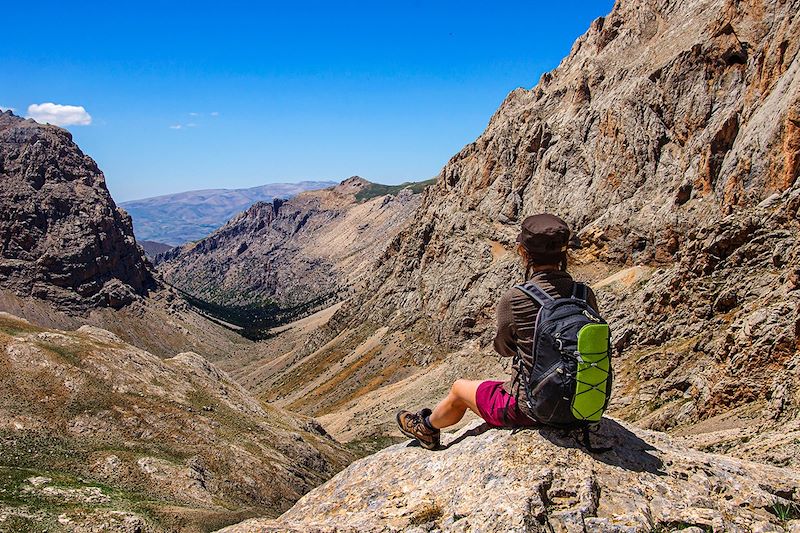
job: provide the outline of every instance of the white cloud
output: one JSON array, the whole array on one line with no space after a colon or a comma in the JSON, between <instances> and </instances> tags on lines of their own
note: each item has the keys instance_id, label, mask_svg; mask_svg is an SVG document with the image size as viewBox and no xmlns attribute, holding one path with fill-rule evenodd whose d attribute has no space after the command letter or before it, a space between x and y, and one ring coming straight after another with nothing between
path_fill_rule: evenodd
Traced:
<instances>
[{"instance_id":1,"label":"white cloud","mask_svg":"<svg viewBox=\"0 0 800 533\"><path fill-rule=\"evenodd\" d=\"M41 123L48 123L59 126L82 125L88 125L92 123L92 118L83 106L64 105L52 103L43 103L41 104L32 104L28 106L28 117L33 119Z\"/></svg>"},{"instance_id":2,"label":"white cloud","mask_svg":"<svg viewBox=\"0 0 800 533\"><path fill-rule=\"evenodd\" d=\"M191 116L195 117L200 115L200 113L195 112L191 112L187 114L189 114L189 116Z\"/></svg>"},{"instance_id":3,"label":"white cloud","mask_svg":"<svg viewBox=\"0 0 800 533\"><path fill-rule=\"evenodd\" d=\"M184 127L180 124L175 124L177 125L170 125L169 128L172 129L178 130L183 128Z\"/></svg>"},{"instance_id":4,"label":"white cloud","mask_svg":"<svg viewBox=\"0 0 800 533\"><path fill-rule=\"evenodd\" d=\"M191 128L193 128L197 126L197 124L193 123L188 123L184 126Z\"/></svg>"},{"instance_id":5,"label":"white cloud","mask_svg":"<svg viewBox=\"0 0 800 533\"><path fill-rule=\"evenodd\" d=\"M219 116L219 112L215 111L214 111L209 114L214 117Z\"/></svg>"},{"instance_id":6,"label":"white cloud","mask_svg":"<svg viewBox=\"0 0 800 533\"><path fill-rule=\"evenodd\" d=\"M8 111L15 112L15 108L12 107L0 106L0 112Z\"/></svg>"}]
</instances>

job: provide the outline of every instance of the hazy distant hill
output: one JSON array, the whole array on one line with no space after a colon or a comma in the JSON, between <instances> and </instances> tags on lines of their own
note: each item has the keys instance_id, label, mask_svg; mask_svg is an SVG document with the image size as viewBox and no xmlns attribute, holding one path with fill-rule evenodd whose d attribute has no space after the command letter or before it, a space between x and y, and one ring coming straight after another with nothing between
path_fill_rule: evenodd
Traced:
<instances>
[{"instance_id":1,"label":"hazy distant hill","mask_svg":"<svg viewBox=\"0 0 800 533\"><path fill-rule=\"evenodd\" d=\"M153 241L141 240L137 242L143 249L147 257L153 260L158 254L163 253L173 248L173 247L167 244L159 242Z\"/></svg>"},{"instance_id":2,"label":"hazy distant hill","mask_svg":"<svg viewBox=\"0 0 800 533\"><path fill-rule=\"evenodd\" d=\"M135 235L139 241L146 240L159 242L175 246L202 238L214 231L235 215L259 201L271 202L274 198L288 198L302 191L318 189L336 185L334 181L304 181L297 183L277 183L243 189L211 189L185 192L125 202L120 204L133 218Z\"/></svg>"}]
</instances>

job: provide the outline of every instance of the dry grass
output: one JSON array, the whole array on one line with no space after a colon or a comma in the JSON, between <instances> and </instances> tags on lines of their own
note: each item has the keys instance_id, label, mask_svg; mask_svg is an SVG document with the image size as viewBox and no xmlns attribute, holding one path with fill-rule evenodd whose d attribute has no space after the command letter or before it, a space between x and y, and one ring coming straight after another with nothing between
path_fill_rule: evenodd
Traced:
<instances>
[{"instance_id":1,"label":"dry grass","mask_svg":"<svg viewBox=\"0 0 800 533\"><path fill-rule=\"evenodd\" d=\"M437 521L442 518L443 512L439 505L434 502L426 504L419 510L414 513L410 519L409 523L413 526L417 526Z\"/></svg>"}]
</instances>

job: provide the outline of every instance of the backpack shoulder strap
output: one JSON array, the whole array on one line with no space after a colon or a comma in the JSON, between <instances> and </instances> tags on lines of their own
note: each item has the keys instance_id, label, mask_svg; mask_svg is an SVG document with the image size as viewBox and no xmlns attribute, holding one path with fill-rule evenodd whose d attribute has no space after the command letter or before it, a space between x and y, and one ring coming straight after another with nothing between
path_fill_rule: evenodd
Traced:
<instances>
[{"instance_id":1,"label":"backpack shoulder strap","mask_svg":"<svg viewBox=\"0 0 800 533\"><path fill-rule=\"evenodd\" d=\"M572 298L578 299L586 302L587 294L587 288L585 284L580 282L575 282L573 289Z\"/></svg>"},{"instance_id":2,"label":"backpack shoulder strap","mask_svg":"<svg viewBox=\"0 0 800 533\"><path fill-rule=\"evenodd\" d=\"M546 303L554 300L554 298L541 289L535 282L529 281L525 283L514 286L522 291L531 298L535 300L542 308Z\"/></svg>"}]
</instances>

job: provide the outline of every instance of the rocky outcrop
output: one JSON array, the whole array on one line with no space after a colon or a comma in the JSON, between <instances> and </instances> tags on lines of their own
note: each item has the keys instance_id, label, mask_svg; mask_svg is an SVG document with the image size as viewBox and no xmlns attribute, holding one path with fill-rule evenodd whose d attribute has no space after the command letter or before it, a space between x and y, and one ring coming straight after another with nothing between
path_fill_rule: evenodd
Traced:
<instances>
[{"instance_id":1,"label":"rocky outcrop","mask_svg":"<svg viewBox=\"0 0 800 533\"><path fill-rule=\"evenodd\" d=\"M103 306L121 308L155 287L156 283L141 250L134 239L130 217L115 205L106 187L103 174L92 159L82 153L66 130L17 117L7 110L0 118L0 287L22 295L48 300L61 309L80 311Z\"/></svg>"},{"instance_id":2,"label":"rocky outcrop","mask_svg":"<svg viewBox=\"0 0 800 533\"><path fill-rule=\"evenodd\" d=\"M65 331L42 328L2 312L0 315L0 530L27 531L34 529L89 531L144 531L209 530L255 515L277 516L306 492L332 476L352 459L352 455L329 437L315 421L263 405L225 373L198 354L186 352L164 360L128 344L110 332L91 326Z\"/></svg>"},{"instance_id":3,"label":"rocky outcrop","mask_svg":"<svg viewBox=\"0 0 800 533\"><path fill-rule=\"evenodd\" d=\"M799 531L800 523L793 512L781 512L800 503L800 475L792 471L685 449L664 434L641 430L609 418L602 420L593 444L614 447L610 452L591 454L576 444L575 439L557 430L548 429L515 431L491 429L477 423L446 439L446 449L430 453L413 443L398 444L351 465L328 482L308 494L277 520L252 520L221 530L226 533L282 531L325 532L454 531L575 532L730 531Z\"/></svg>"},{"instance_id":4,"label":"rocky outcrop","mask_svg":"<svg viewBox=\"0 0 800 533\"><path fill-rule=\"evenodd\" d=\"M429 383L424 376L433 373L479 378L495 377L500 365L490 359L495 306L502 292L522 278L513 245L521 218L543 210L558 213L576 229L571 269L576 276L597 285L601 309L611 322L619 371L612 410L654 428L676 431L731 431L744 427L778 428L797 417L800 399L799 355L798 220L797 111L800 100L800 1L755 3L722 0L618 1L610 15L594 22L559 66L530 90L518 89L507 96L481 136L449 161L404 230L389 244L369 285L355 293L319 330L290 352L269 355L262 368L274 368L270 397L310 413L332 418L346 409L353 419L336 423L346 432L369 412L387 410L387 399L413 398L419 404L435 401L446 387ZM761 459L793 463L792 454L780 452L780 439L762 447ZM459 355L468 342L484 370ZM743 448L731 441L726 447L732 454ZM344 390L358 399L343 398Z\"/></svg>"},{"instance_id":5,"label":"rocky outcrop","mask_svg":"<svg viewBox=\"0 0 800 533\"><path fill-rule=\"evenodd\" d=\"M352 177L331 188L301 193L291 199L257 203L206 238L166 253L158 258L158 268L168 282L196 298L216 304L237 306L277 304L282 308L312 306L335 297L357 285L371 268L391 238L400 231L419 202L419 195L407 188L395 194L362 199L360 193L368 191L373 184L359 177Z\"/></svg>"},{"instance_id":6,"label":"rocky outcrop","mask_svg":"<svg viewBox=\"0 0 800 533\"><path fill-rule=\"evenodd\" d=\"M763 426L782 426L797 417L800 404L800 291L800 224L800 187L795 186L785 192L771 196L754 208L738 209L714 224L703 225L689 232L672 267L652 270L633 291L624 287L606 286L604 303L615 326L616 348L626 354L618 368L620 413L654 429L669 429L701 420L729 419L715 429L728 429L734 412L740 416L743 429L757 420ZM797 444L787 447L783 444L764 457L780 464L797 464Z\"/></svg>"}]
</instances>

